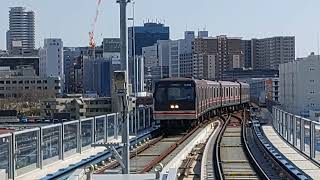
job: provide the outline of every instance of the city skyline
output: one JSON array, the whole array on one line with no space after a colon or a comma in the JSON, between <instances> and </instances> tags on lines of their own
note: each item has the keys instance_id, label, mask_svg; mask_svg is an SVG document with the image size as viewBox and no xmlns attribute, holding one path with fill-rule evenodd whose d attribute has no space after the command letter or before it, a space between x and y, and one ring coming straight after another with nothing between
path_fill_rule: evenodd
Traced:
<instances>
[{"instance_id":1,"label":"city skyline","mask_svg":"<svg viewBox=\"0 0 320 180\"><path fill-rule=\"evenodd\" d=\"M214 2L205 0L200 3L196 1L173 2L166 0L160 2L144 0L136 1L136 25L142 25L144 21L158 19L164 21L166 25L170 26L170 39L182 39L184 30L201 30L204 28L209 31L209 36L217 36L223 34L230 36L242 37L244 39L268 37L285 35L286 36L296 36L296 56L299 57L307 56L311 51L318 52L317 39L320 25L312 24L320 16L316 8L320 3L315 0L304 2L297 0L284 0L280 2L275 0L271 0L267 2L259 2L255 0L233 2L229 0L222 2ZM52 2L36 2L32 0L20 0L13 2L5 0L0 8L0 21L2 26L0 28L0 49L6 49L6 41L5 34L8 29L8 17L9 7L18 6L24 6L35 12L36 25L36 47L43 46L43 39L53 37L62 38L64 42L65 46L88 46L88 33L95 14L96 1L78 1L72 0L65 2L59 0ZM119 5L112 1L103 0L101 5L99 18L97 23L95 37L97 44L101 44L103 37L118 37L119 23ZM128 16L131 17L131 4L128 5ZM181 10L176 11L178 6ZM199 6L199 10L194 8ZM132 22L128 22L129 27ZM77 11L72 8L79 9Z\"/></svg>"}]
</instances>

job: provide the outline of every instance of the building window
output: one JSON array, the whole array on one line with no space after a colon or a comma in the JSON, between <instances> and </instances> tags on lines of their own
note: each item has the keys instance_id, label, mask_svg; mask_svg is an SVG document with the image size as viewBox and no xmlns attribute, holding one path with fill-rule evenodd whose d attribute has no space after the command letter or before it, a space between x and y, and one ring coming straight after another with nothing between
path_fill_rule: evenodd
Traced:
<instances>
[{"instance_id":1,"label":"building window","mask_svg":"<svg viewBox=\"0 0 320 180\"><path fill-rule=\"evenodd\" d=\"M37 80L37 84L41 84L41 80Z\"/></svg>"},{"instance_id":2,"label":"building window","mask_svg":"<svg viewBox=\"0 0 320 180\"><path fill-rule=\"evenodd\" d=\"M11 84L11 82L10 81L6 81L6 84Z\"/></svg>"},{"instance_id":3,"label":"building window","mask_svg":"<svg viewBox=\"0 0 320 180\"><path fill-rule=\"evenodd\" d=\"M37 87L38 91L39 90L43 89L41 87Z\"/></svg>"},{"instance_id":4,"label":"building window","mask_svg":"<svg viewBox=\"0 0 320 180\"><path fill-rule=\"evenodd\" d=\"M35 84L35 81L33 80L32 79L31 84Z\"/></svg>"},{"instance_id":5,"label":"building window","mask_svg":"<svg viewBox=\"0 0 320 180\"><path fill-rule=\"evenodd\" d=\"M12 84L17 84L17 81L12 81Z\"/></svg>"},{"instance_id":6,"label":"building window","mask_svg":"<svg viewBox=\"0 0 320 180\"><path fill-rule=\"evenodd\" d=\"M23 81L19 81L19 84L23 84Z\"/></svg>"},{"instance_id":7,"label":"building window","mask_svg":"<svg viewBox=\"0 0 320 180\"><path fill-rule=\"evenodd\" d=\"M4 84L4 81L0 81L0 84Z\"/></svg>"},{"instance_id":8,"label":"building window","mask_svg":"<svg viewBox=\"0 0 320 180\"><path fill-rule=\"evenodd\" d=\"M28 79L26 82L25 80L25 84L29 84L29 83Z\"/></svg>"},{"instance_id":9,"label":"building window","mask_svg":"<svg viewBox=\"0 0 320 180\"><path fill-rule=\"evenodd\" d=\"M25 90L29 90L29 87L27 86L26 85Z\"/></svg>"}]
</instances>

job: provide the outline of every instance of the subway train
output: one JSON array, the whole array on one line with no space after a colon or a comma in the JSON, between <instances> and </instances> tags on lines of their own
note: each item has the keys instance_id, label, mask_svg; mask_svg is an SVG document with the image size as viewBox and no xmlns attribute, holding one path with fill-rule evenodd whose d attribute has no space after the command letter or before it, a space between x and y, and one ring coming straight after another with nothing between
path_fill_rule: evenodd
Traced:
<instances>
[{"instance_id":1,"label":"subway train","mask_svg":"<svg viewBox=\"0 0 320 180\"><path fill-rule=\"evenodd\" d=\"M199 80L187 78L169 78L163 79L155 83L154 94L154 110L153 115L156 122L163 126L175 126L173 125L183 126L183 125L187 127L197 122L201 121L208 116L220 114L226 112L240 109L249 104L249 85L245 83L241 82L217 81Z\"/></svg>"}]
</instances>

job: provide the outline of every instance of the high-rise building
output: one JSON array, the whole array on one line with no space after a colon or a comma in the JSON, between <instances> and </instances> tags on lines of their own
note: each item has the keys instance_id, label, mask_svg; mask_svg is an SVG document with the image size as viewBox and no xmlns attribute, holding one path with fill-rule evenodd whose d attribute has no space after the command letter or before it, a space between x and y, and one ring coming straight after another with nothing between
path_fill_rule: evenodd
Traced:
<instances>
[{"instance_id":1,"label":"high-rise building","mask_svg":"<svg viewBox=\"0 0 320 180\"><path fill-rule=\"evenodd\" d=\"M135 77L134 80L136 81L133 83L137 85L135 86L132 87L137 89L133 89L133 92L144 92L145 88L144 90L145 83L144 82L145 75L144 60L143 56L136 56L134 63L135 65L135 71L134 69L135 75L134 73Z\"/></svg>"},{"instance_id":2,"label":"high-rise building","mask_svg":"<svg viewBox=\"0 0 320 180\"><path fill-rule=\"evenodd\" d=\"M22 7L11 7L9 13L9 29L7 33L7 49L11 55L20 55L29 54L33 52L35 48L35 19L34 12L32 11L27 11L26 8Z\"/></svg>"},{"instance_id":3,"label":"high-rise building","mask_svg":"<svg viewBox=\"0 0 320 180\"><path fill-rule=\"evenodd\" d=\"M8 56L2 56L4 57L0 57L0 67L10 67L11 70L14 70L18 68L18 66L27 65L28 65L32 66L35 71L35 73L38 77L39 75L39 57L35 57L27 56L29 57L19 56L12 56L6 57Z\"/></svg>"},{"instance_id":4,"label":"high-rise building","mask_svg":"<svg viewBox=\"0 0 320 180\"><path fill-rule=\"evenodd\" d=\"M244 55L244 67L247 68L252 68L252 41L250 40L241 40L241 48L242 52Z\"/></svg>"},{"instance_id":5,"label":"high-rise building","mask_svg":"<svg viewBox=\"0 0 320 180\"><path fill-rule=\"evenodd\" d=\"M198 31L198 38L202 38L207 37L209 36L209 32L207 31Z\"/></svg>"},{"instance_id":6,"label":"high-rise building","mask_svg":"<svg viewBox=\"0 0 320 180\"><path fill-rule=\"evenodd\" d=\"M64 68L65 86L64 88L66 93L84 93L83 84L83 62L88 59L89 59L89 54L92 55L92 51L89 51L89 47L64 47L63 50L64 50L63 57L64 55L63 62L64 60L63 66ZM102 56L102 48L96 47L97 51L94 54L97 56Z\"/></svg>"},{"instance_id":7,"label":"high-rise building","mask_svg":"<svg viewBox=\"0 0 320 180\"><path fill-rule=\"evenodd\" d=\"M221 80L224 71L232 70L232 69L244 67L244 56L241 50L241 38L231 38L224 35L215 37L211 37L195 38L193 45L193 77L201 79L212 79Z\"/></svg>"},{"instance_id":8,"label":"high-rise building","mask_svg":"<svg viewBox=\"0 0 320 180\"><path fill-rule=\"evenodd\" d=\"M42 78L36 75L35 70L32 66L28 65L21 66L17 66L14 70L9 67L0 67L0 99L5 98L22 98L21 101L36 100L43 98L51 97L55 97L61 93L61 86L59 77L44 77Z\"/></svg>"},{"instance_id":9,"label":"high-rise building","mask_svg":"<svg viewBox=\"0 0 320 180\"><path fill-rule=\"evenodd\" d=\"M106 59L101 58L99 59L91 59L84 61L84 70L83 74L84 86L84 91L87 92L92 92L96 93L100 96L105 97L111 97L112 85L112 63L111 61Z\"/></svg>"},{"instance_id":10,"label":"high-rise building","mask_svg":"<svg viewBox=\"0 0 320 180\"><path fill-rule=\"evenodd\" d=\"M145 64L146 71L145 72L145 80L148 85L152 84L153 82L163 78L169 77L169 45L171 41L169 40L158 40L157 43L152 46L141 48L143 49L142 51Z\"/></svg>"},{"instance_id":11,"label":"high-rise building","mask_svg":"<svg viewBox=\"0 0 320 180\"><path fill-rule=\"evenodd\" d=\"M252 53L252 64L254 69L278 69L280 64L290 62L295 60L295 37L293 36L277 36L279 37L275 37L260 39L252 39L252 45L251 49Z\"/></svg>"},{"instance_id":12,"label":"high-rise building","mask_svg":"<svg viewBox=\"0 0 320 180\"><path fill-rule=\"evenodd\" d=\"M306 116L310 115L310 111L320 111L320 98L319 94L320 90L320 80L318 77L320 73L320 56L313 53L310 56L287 63L279 65L279 74L280 84L279 86L280 90L280 94L279 99L282 106L285 110L298 115Z\"/></svg>"},{"instance_id":13,"label":"high-rise building","mask_svg":"<svg viewBox=\"0 0 320 180\"><path fill-rule=\"evenodd\" d=\"M143 54L143 50L141 50L145 47L152 46L157 43L158 40L169 40L169 27L168 27L161 23L149 22L148 23L144 23L144 25L142 26L129 27L128 30L128 42L129 62L128 60L129 78L130 84L132 84L133 90L134 91L140 85L136 85L135 82L135 66L134 64L137 64L137 61L134 60L133 56L142 56ZM158 67L156 71L159 72L164 69ZM147 67L147 69L151 70L151 68ZM154 66L152 68L153 69L156 67Z\"/></svg>"},{"instance_id":14,"label":"high-rise building","mask_svg":"<svg viewBox=\"0 0 320 180\"><path fill-rule=\"evenodd\" d=\"M44 39L44 46L39 51L39 55L40 59L39 64L39 73L40 77L46 77L55 76L61 78L62 90L65 90L64 83L65 78L64 69L63 48L63 43L61 39L54 38L50 38L48 39Z\"/></svg>"},{"instance_id":15,"label":"high-rise building","mask_svg":"<svg viewBox=\"0 0 320 180\"><path fill-rule=\"evenodd\" d=\"M80 85L77 83L76 82L77 74L79 73L78 71L82 69L81 66L81 52L79 49L75 48L64 48L63 56L64 66L65 88L64 92L69 93L79 93L79 91L76 91L76 86Z\"/></svg>"},{"instance_id":16,"label":"high-rise building","mask_svg":"<svg viewBox=\"0 0 320 180\"><path fill-rule=\"evenodd\" d=\"M172 77L192 77L193 72L192 51L192 43L195 37L194 31L187 31L186 30L184 39L176 40L170 42L169 47L169 76Z\"/></svg>"},{"instance_id":17,"label":"high-rise building","mask_svg":"<svg viewBox=\"0 0 320 180\"><path fill-rule=\"evenodd\" d=\"M128 28L129 48L128 47L129 53L129 57L133 57L133 33L134 31L135 49L135 55L142 55L142 48L154 45L159 40L169 40L169 27L165 26L161 23L157 23L149 22L148 23L144 23L144 26L140 26L130 27Z\"/></svg>"},{"instance_id":18,"label":"high-rise building","mask_svg":"<svg viewBox=\"0 0 320 180\"><path fill-rule=\"evenodd\" d=\"M63 43L61 39L53 38L49 38L51 39L45 39L44 42L44 47L39 51L40 61L40 75L41 77L54 76L59 76L63 81L64 79L64 75L63 54Z\"/></svg>"},{"instance_id":19,"label":"high-rise building","mask_svg":"<svg viewBox=\"0 0 320 180\"><path fill-rule=\"evenodd\" d=\"M111 59L113 61L120 61L120 38L104 38L103 41L103 57L109 59Z\"/></svg>"}]
</instances>

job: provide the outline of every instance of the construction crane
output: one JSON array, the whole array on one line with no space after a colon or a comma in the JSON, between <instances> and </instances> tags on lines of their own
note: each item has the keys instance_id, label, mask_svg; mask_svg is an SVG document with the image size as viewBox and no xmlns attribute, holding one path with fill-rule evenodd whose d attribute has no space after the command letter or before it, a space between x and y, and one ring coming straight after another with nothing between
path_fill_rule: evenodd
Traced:
<instances>
[{"instance_id":1,"label":"construction crane","mask_svg":"<svg viewBox=\"0 0 320 180\"><path fill-rule=\"evenodd\" d=\"M89 48L90 46L93 50L94 51L96 44L94 38L94 33L96 24L99 14L99 8L102 0L97 0L96 11L96 12L93 23L91 25L91 31L89 33ZM93 51L93 56L95 56L95 54Z\"/></svg>"}]
</instances>

